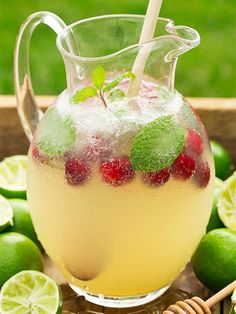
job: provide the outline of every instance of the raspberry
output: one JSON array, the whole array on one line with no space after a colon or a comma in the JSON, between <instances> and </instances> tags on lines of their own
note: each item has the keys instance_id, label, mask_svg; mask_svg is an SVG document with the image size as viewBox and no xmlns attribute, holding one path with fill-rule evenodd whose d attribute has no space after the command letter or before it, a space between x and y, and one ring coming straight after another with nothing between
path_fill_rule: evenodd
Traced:
<instances>
[{"instance_id":1,"label":"raspberry","mask_svg":"<svg viewBox=\"0 0 236 314\"><path fill-rule=\"evenodd\" d=\"M203 151L203 143L201 135L194 130L189 130L188 132L186 144L186 150L195 155L201 155Z\"/></svg>"},{"instance_id":2,"label":"raspberry","mask_svg":"<svg viewBox=\"0 0 236 314\"><path fill-rule=\"evenodd\" d=\"M190 156L184 153L181 153L174 162L171 167L171 171L174 177L182 181L184 181L191 177L193 174L195 170L195 163L194 159Z\"/></svg>"},{"instance_id":3,"label":"raspberry","mask_svg":"<svg viewBox=\"0 0 236 314\"><path fill-rule=\"evenodd\" d=\"M115 158L104 161L102 163L100 167L100 171L102 176L102 178L105 182L114 186L118 186L122 185L122 184L130 181L134 178L135 174L135 172L133 171L131 163L128 157L124 156L116 158Z\"/></svg>"},{"instance_id":4,"label":"raspberry","mask_svg":"<svg viewBox=\"0 0 236 314\"><path fill-rule=\"evenodd\" d=\"M164 184L168 181L170 177L170 173L169 169L163 169L157 172L152 172L144 173L142 177L144 181L145 182L149 185L155 187L156 187L160 186Z\"/></svg>"},{"instance_id":5,"label":"raspberry","mask_svg":"<svg viewBox=\"0 0 236 314\"><path fill-rule=\"evenodd\" d=\"M196 168L195 179L196 182L199 187L203 188L207 186L210 179L210 169L208 163L206 161L202 161L198 163Z\"/></svg>"},{"instance_id":6,"label":"raspberry","mask_svg":"<svg viewBox=\"0 0 236 314\"><path fill-rule=\"evenodd\" d=\"M32 146L32 155L35 160L40 162L44 162L47 159L45 155L41 153L37 145L34 143Z\"/></svg>"},{"instance_id":7,"label":"raspberry","mask_svg":"<svg viewBox=\"0 0 236 314\"><path fill-rule=\"evenodd\" d=\"M65 168L65 172L68 183L74 186L83 184L84 183L89 179L91 172L89 165L84 161L75 157L71 157L66 160Z\"/></svg>"},{"instance_id":8,"label":"raspberry","mask_svg":"<svg viewBox=\"0 0 236 314\"><path fill-rule=\"evenodd\" d=\"M38 147L35 145L33 145L32 150L32 154L35 159L38 159L40 154Z\"/></svg>"}]
</instances>

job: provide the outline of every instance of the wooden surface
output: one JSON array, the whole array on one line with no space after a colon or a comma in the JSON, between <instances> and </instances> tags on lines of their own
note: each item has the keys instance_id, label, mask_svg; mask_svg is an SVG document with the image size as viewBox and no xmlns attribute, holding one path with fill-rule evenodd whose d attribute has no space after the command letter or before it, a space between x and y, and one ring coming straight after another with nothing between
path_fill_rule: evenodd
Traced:
<instances>
[{"instance_id":1,"label":"wooden surface","mask_svg":"<svg viewBox=\"0 0 236 314\"><path fill-rule=\"evenodd\" d=\"M210 138L213 138L222 143L230 152L235 162L236 162L236 98L223 99L219 98L188 98L189 101L199 114L206 128ZM0 159L6 156L18 153L26 153L28 148L28 142L19 121L16 108L16 100L14 96L0 96ZM55 97L53 96L38 96L37 101L40 107L44 109L54 101Z\"/></svg>"}]
</instances>

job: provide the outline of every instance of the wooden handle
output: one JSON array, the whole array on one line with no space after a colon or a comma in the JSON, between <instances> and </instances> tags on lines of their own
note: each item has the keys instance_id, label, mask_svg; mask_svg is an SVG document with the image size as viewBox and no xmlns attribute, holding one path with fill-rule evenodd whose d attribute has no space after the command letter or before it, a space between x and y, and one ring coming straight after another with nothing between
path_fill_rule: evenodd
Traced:
<instances>
[{"instance_id":1,"label":"wooden handle","mask_svg":"<svg viewBox=\"0 0 236 314\"><path fill-rule=\"evenodd\" d=\"M191 299L187 299L183 301L179 301L174 304L175 305L170 305L167 310L162 313L165 314L183 314L181 313L190 314L211 314L211 312L210 308L227 297L227 296L231 295L234 290L236 287L236 281L233 281L233 282L217 293L206 301L204 301L200 298L195 296Z\"/></svg>"},{"instance_id":2,"label":"wooden handle","mask_svg":"<svg viewBox=\"0 0 236 314\"><path fill-rule=\"evenodd\" d=\"M236 287L236 280L230 284L220 291L207 300L206 303L210 308L227 297L227 296L231 295L234 290Z\"/></svg>"}]
</instances>

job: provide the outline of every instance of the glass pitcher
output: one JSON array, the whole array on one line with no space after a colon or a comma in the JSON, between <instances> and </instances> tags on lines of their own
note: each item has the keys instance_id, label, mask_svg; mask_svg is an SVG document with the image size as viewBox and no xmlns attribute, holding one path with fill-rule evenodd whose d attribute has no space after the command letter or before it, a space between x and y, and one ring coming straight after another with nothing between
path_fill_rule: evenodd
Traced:
<instances>
[{"instance_id":1,"label":"glass pitcher","mask_svg":"<svg viewBox=\"0 0 236 314\"><path fill-rule=\"evenodd\" d=\"M15 64L15 83L19 115L26 134L31 142L28 157L27 184L27 195L36 231L47 253L75 291L93 303L111 307L129 307L146 303L161 295L169 286L190 259L205 230L211 210L214 178L213 161L207 136L201 121L184 98L174 88L175 69L178 57L200 43L199 35L194 29L184 26L175 26L172 20L159 17L154 39L137 45L145 16L135 15L106 15L82 20L68 26L56 15L46 12L38 12L29 17L20 30L16 45ZM30 77L28 54L31 34L39 23L48 24L57 34L57 46L65 62L67 87L56 99L43 116L34 99ZM138 78L133 69L136 58L142 53L146 54L142 75ZM131 88L136 84L136 92Z\"/></svg>"}]
</instances>

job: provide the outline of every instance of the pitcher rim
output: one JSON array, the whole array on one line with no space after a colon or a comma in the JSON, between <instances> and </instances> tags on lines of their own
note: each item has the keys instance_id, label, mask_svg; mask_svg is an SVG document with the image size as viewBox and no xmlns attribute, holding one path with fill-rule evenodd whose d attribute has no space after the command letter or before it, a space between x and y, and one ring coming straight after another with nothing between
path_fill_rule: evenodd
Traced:
<instances>
[{"instance_id":1,"label":"pitcher rim","mask_svg":"<svg viewBox=\"0 0 236 314\"><path fill-rule=\"evenodd\" d=\"M150 40L146 41L142 43L137 43L126 47L113 53L98 57L85 57L74 54L70 52L63 47L61 42L63 37L65 37L65 33L72 28L77 25L90 21L115 17L137 18L144 19L146 15L136 14L109 14L107 15L103 15L91 17L79 20L65 27L57 36L56 43L57 47L61 54L68 58L72 59L79 62L93 62L104 61L108 60L135 48L143 46L147 44L154 43L159 38L177 38L182 40L185 44L189 46L194 47L198 45L200 41L200 36L198 32L194 29L188 26L177 25L176 27L174 24L174 20L167 18L159 17L158 20L165 21L166 23L165 29L169 34L156 37ZM182 38L176 34L176 30L181 28L185 28L193 32L196 38L191 40L190 39Z\"/></svg>"}]
</instances>

